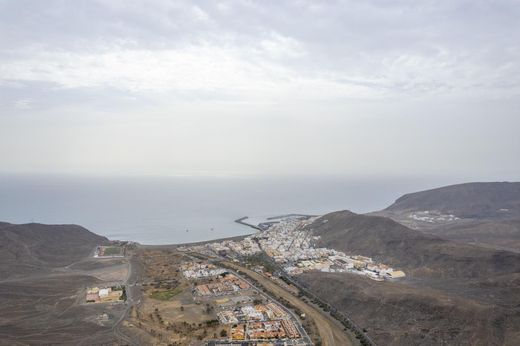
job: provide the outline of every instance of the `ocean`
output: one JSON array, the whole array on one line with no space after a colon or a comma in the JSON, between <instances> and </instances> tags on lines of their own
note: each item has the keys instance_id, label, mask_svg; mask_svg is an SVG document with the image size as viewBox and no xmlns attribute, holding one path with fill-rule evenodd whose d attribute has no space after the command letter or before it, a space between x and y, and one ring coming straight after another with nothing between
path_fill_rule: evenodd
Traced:
<instances>
[{"instance_id":1,"label":"ocean","mask_svg":"<svg viewBox=\"0 0 520 346\"><path fill-rule=\"evenodd\" d=\"M247 234L253 232L251 228L237 224L233 220L245 216L258 218L293 213L318 214L347 209L360 213L379 210L389 205L402 194L444 185L447 181L437 181L432 179L388 178L296 177L252 177L244 178L214 177L122 178L35 176L5 176L0 176L0 221L15 223L34 222L52 224L79 224L96 233L112 239L129 240L145 244L174 244L207 240Z\"/></svg>"}]
</instances>

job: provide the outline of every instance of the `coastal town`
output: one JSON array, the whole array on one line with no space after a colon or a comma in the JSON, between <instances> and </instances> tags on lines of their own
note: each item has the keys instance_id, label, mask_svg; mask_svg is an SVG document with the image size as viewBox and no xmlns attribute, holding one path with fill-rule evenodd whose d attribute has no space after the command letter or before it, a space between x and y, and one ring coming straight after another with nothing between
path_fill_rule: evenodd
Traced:
<instances>
[{"instance_id":1,"label":"coastal town","mask_svg":"<svg viewBox=\"0 0 520 346\"><path fill-rule=\"evenodd\" d=\"M277 345L302 346L311 345L319 341L315 319L320 315L311 309L314 318L308 319L300 306L302 294L301 287L292 280L304 273L313 271L359 275L375 281L393 280L405 277L405 273L361 254L352 254L321 246L319 237L308 226L315 222L328 222L316 216L294 214L271 218L252 225L257 231L252 235L232 240L217 241L199 244L177 246L174 251L149 250L144 252L140 260L147 268L146 280L142 283L143 295L139 312L132 310L133 319L126 326L137 333L144 332L152 338L173 345L190 344L214 346L225 345ZM126 286L115 285L103 287L86 287L85 303L90 304L126 302ZM124 256L128 246L115 242L109 245L100 245L95 248L93 257L100 261L111 261ZM266 294L265 285L274 284L270 289L285 291L286 298ZM242 218L240 222L247 225L246 220ZM259 285L257 280L262 280L264 285ZM308 296L318 304L318 300Z\"/></svg>"},{"instance_id":2,"label":"coastal town","mask_svg":"<svg viewBox=\"0 0 520 346\"><path fill-rule=\"evenodd\" d=\"M198 252L238 259L249 257L260 253L264 253L283 269L286 274L294 276L310 271L316 271L336 273L348 273L362 275L376 281L380 281L403 278L407 275L401 270L397 270L383 263L378 263L371 258L358 254L349 254L333 249L317 246L320 237L315 235L306 227L319 218L315 216L291 215L285 217L281 217L274 221L262 224L264 227L256 233L241 240L228 240L190 247L185 249Z\"/></svg>"},{"instance_id":3,"label":"coastal town","mask_svg":"<svg viewBox=\"0 0 520 346\"><path fill-rule=\"evenodd\" d=\"M173 345L190 344L215 346L222 345L271 345L306 346L321 341L316 322L321 314L306 305L301 287L292 279L306 272L316 271L334 273L356 274L377 281L392 280L404 277L405 273L360 254L349 254L319 245L320 238L307 227L321 218L317 216L288 215L280 217L272 218L258 224L256 233L242 238L198 244L177 246L174 250L149 249L141 252L139 261L144 264L147 271L142 283L143 295L140 299L130 291L130 302L139 302L139 309L129 307L131 317L127 325L132 333L145 333L149 337ZM86 288L85 304L109 303L113 304L126 301L126 286L118 285ZM95 248L93 257L99 261L112 261L125 254L128 244L124 245L115 242L109 245L100 245ZM363 337L360 331L343 317L336 315L336 319L349 328L356 328L358 337ZM307 298L323 308L324 304L309 294ZM266 286L277 295L267 294Z\"/></svg>"}]
</instances>

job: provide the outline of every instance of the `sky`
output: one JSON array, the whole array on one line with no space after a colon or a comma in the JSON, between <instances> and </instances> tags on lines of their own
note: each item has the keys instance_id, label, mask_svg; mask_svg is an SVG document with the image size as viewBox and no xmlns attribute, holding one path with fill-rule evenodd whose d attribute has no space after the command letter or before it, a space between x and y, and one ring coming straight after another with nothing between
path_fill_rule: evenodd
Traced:
<instances>
[{"instance_id":1,"label":"sky","mask_svg":"<svg viewBox=\"0 0 520 346\"><path fill-rule=\"evenodd\" d=\"M158 175L163 176L190 175L246 175L445 176L476 180L520 180L520 1L451 0L447 1L174 1L136 0L56 1L0 0L0 173L13 174Z\"/></svg>"}]
</instances>

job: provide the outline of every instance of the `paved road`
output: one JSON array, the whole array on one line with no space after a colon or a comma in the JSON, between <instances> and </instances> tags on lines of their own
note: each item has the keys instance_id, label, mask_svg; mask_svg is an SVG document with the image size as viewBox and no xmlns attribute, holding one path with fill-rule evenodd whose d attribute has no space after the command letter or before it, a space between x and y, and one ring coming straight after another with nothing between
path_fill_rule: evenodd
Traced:
<instances>
[{"instance_id":1,"label":"paved road","mask_svg":"<svg viewBox=\"0 0 520 346\"><path fill-rule=\"evenodd\" d=\"M253 271L238 265L234 263L226 262L226 264L235 269L245 273L249 276L256 280L270 292L287 300L301 311L307 315L307 317L313 319L316 325L318 332L322 339L322 345L327 346L335 346L339 345L346 346L352 346L353 342L340 326L339 327L331 317L326 315L316 308L304 302L279 286L269 279Z\"/></svg>"},{"instance_id":2,"label":"paved road","mask_svg":"<svg viewBox=\"0 0 520 346\"><path fill-rule=\"evenodd\" d=\"M127 298L126 303L125 301L126 308L124 312L119 319L114 325L113 330L117 338L125 342L126 344L134 346L139 346L139 343L133 340L122 332L120 328L121 323L128 315L132 307L141 303L142 296L140 287L139 280L142 276L143 268L141 264L137 259L137 258L133 256L129 258L129 266L127 279L125 283L125 287Z\"/></svg>"},{"instance_id":3,"label":"paved road","mask_svg":"<svg viewBox=\"0 0 520 346\"><path fill-rule=\"evenodd\" d=\"M272 301L287 313L292 316L294 322L300 333L302 339L295 340L288 340L284 341L286 345L298 345L302 344L302 340L304 345L312 345L311 340L307 333L301 324L298 316L292 311L276 300L275 297L271 297L260 290L251 282L245 277L236 272L232 271L232 272L246 282L256 291L261 295L265 297L269 296L270 300Z\"/></svg>"}]
</instances>

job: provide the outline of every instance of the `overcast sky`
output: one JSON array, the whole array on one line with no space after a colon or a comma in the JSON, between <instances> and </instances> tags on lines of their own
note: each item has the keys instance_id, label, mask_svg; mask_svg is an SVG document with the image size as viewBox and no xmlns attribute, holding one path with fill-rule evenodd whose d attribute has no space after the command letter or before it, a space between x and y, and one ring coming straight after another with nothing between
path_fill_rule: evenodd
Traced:
<instances>
[{"instance_id":1,"label":"overcast sky","mask_svg":"<svg viewBox=\"0 0 520 346\"><path fill-rule=\"evenodd\" d=\"M0 0L0 173L59 173L109 175L218 175L291 174L364 175L441 175L479 180L520 180L520 1L504 1L312 1L156 1L146 0L52 1Z\"/></svg>"}]
</instances>

